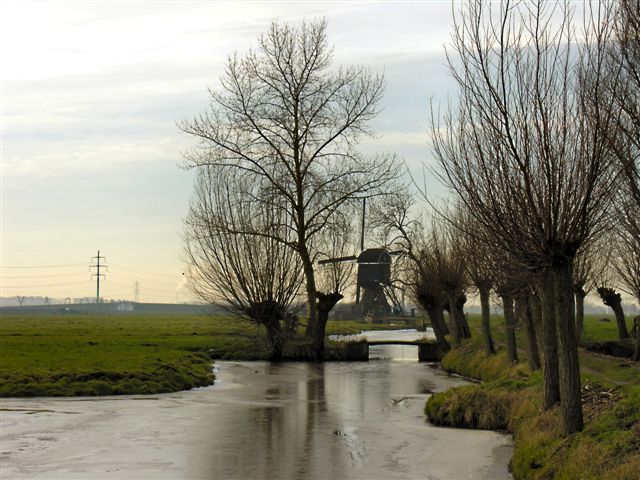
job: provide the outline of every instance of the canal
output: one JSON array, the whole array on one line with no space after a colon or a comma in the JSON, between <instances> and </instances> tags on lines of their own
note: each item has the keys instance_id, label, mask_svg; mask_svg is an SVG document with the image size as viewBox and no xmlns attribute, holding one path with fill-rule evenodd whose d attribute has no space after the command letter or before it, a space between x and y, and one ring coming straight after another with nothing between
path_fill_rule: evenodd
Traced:
<instances>
[{"instance_id":1,"label":"canal","mask_svg":"<svg viewBox=\"0 0 640 480\"><path fill-rule=\"evenodd\" d=\"M422 407L431 393L466 383L462 379L446 375L442 370L417 362L417 346L377 346L370 349L370 362L314 364L310 363L216 362L216 385L179 393L143 396L10 399L2 400L1 478L60 479L324 479L510 479L507 466L512 451L511 437L493 432L438 428L426 423ZM416 338L416 332L394 332L395 338ZM373 337L380 339L383 334L371 333Z\"/></svg>"}]
</instances>

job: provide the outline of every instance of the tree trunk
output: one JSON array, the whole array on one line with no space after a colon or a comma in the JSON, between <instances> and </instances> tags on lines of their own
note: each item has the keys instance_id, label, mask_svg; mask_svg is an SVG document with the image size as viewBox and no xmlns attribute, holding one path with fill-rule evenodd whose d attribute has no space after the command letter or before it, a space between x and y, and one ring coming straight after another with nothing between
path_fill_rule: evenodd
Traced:
<instances>
[{"instance_id":1,"label":"tree trunk","mask_svg":"<svg viewBox=\"0 0 640 480\"><path fill-rule=\"evenodd\" d=\"M471 332L466 316L464 312L464 304L466 303L467 299L466 295L462 294L457 296L455 307L457 310L457 323L459 327L460 337L463 338L471 338Z\"/></svg>"},{"instance_id":2,"label":"tree trunk","mask_svg":"<svg viewBox=\"0 0 640 480\"><path fill-rule=\"evenodd\" d=\"M451 348L445 337L447 333L446 330L446 325L441 307L437 305L430 305L427 310L438 346L442 353L443 354L451 350Z\"/></svg>"},{"instance_id":3,"label":"tree trunk","mask_svg":"<svg viewBox=\"0 0 640 480\"><path fill-rule=\"evenodd\" d=\"M633 359L635 361L640 361L640 315L636 317L635 316L634 322L635 344Z\"/></svg>"},{"instance_id":4,"label":"tree trunk","mask_svg":"<svg viewBox=\"0 0 640 480\"><path fill-rule=\"evenodd\" d=\"M313 346L315 358L315 361L322 361L324 357L324 346L326 326L328 319L328 315L333 308L343 297L340 293L334 292L327 294L320 292L316 292L317 302L316 306L317 312L315 334L313 338Z\"/></svg>"},{"instance_id":5,"label":"tree trunk","mask_svg":"<svg viewBox=\"0 0 640 480\"><path fill-rule=\"evenodd\" d=\"M520 293L515 296L514 301L514 325L517 327L524 325L524 320L526 304L525 303L525 298L523 294Z\"/></svg>"},{"instance_id":6,"label":"tree trunk","mask_svg":"<svg viewBox=\"0 0 640 480\"><path fill-rule=\"evenodd\" d=\"M275 318L273 318L264 323L267 331L267 337L271 351L270 361L274 362L278 362L282 360L284 350L285 336L279 320Z\"/></svg>"},{"instance_id":7,"label":"tree trunk","mask_svg":"<svg viewBox=\"0 0 640 480\"><path fill-rule=\"evenodd\" d=\"M536 335L535 324L533 318L531 295L524 295L522 299L521 298L523 313L522 311L523 317L522 319L525 329L527 341L528 365L530 370L533 371L540 369L541 364Z\"/></svg>"},{"instance_id":8,"label":"tree trunk","mask_svg":"<svg viewBox=\"0 0 640 480\"><path fill-rule=\"evenodd\" d=\"M556 324L557 328L561 407L564 434L568 435L582 430L583 424L581 397L580 372L575 326L574 309L574 301L572 281L572 264L554 267L553 272L555 277L556 293Z\"/></svg>"},{"instance_id":9,"label":"tree trunk","mask_svg":"<svg viewBox=\"0 0 640 480\"><path fill-rule=\"evenodd\" d=\"M461 345L459 323L457 317L457 310L455 307L455 303L456 297L455 293L448 293L449 309L449 330L451 335L453 347L457 347Z\"/></svg>"},{"instance_id":10,"label":"tree trunk","mask_svg":"<svg viewBox=\"0 0 640 480\"><path fill-rule=\"evenodd\" d=\"M490 316L489 289L485 288L480 288L479 290L481 306L482 322L482 332L484 343L484 348L486 356L488 357L496 353L491 333Z\"/></svg>"},{"instance_id":11,"label":"tree trunk","mask_svg":"<svg viewBox=\"0 0 640 480\"><path fill-rule=\"evenodd\" d=\"M514 363L518 361L516 346L514 310L513 305L513 297L508 294L502 295L504 315L505 329L507 344L507 355L510 363Z\"/></svg>"},{"instance_id":12,"label":"tree trunk","mask_svg":"<svg viewBox=\"0 0 640 480\"><path fill-rule=\"evenodd\" d=\"M449 326L446 321L445 318L444 312L445 310L441 307L437 307L437 315L442 326L443 331L445 335L450 335Z\"/></svg>"},{"instance_id":13,"label":"tree trunk","mask_svg":"<svg viewBox=\"0 0 640 480\"><path fill-rule=\"evenodd\" d=\"M539 289L540 295L540 305L541 323L538 338L540 343L540 347L543 375L543 409L548 409L560 402L559 370L558 349L556 331L555 290L555 284L553 275L547 273L540 281Z\"/></svg>"},{"instance_id":14,"label":"tree trunk","mask_svg":"<svg viewBox=\"0 0 640 480\"><path fill-rule=\"evenodd\" d=\"M623 310L621 304L621 298L620 294L609 288L601 287L596 290L602 299L604 304L613 309L615 315L619 333L619 339L621 340L629 338L629 336Z\"/></svg>"},{"instance_id":15,"label":"tree trunk","mask_svg":"<svg viewBox=\"0 0 640 480\"><path fill-rule=\"evenodd\" d=\"M456 311L456 316L460 334L461 338L471 338L472 334L465 314L463 308L464 307L456 307L457 313Z\"/></svg>"},{"instance_id":16,"label":"tree trunk","mask_svg":"<svg viewBox=\"0 0 640 480\"><path fill-rule=\"evenodd\" d=\"M305 276L308 308L308 321L305 336L312 339L314 359L321 362L324 356L324 338L326 322L321 326L318 321L317 316L317 294L313 264L309 254L305 246L300 252L300 256L303 264L303 268Z\"/></svg>"},{"instance_id":17,"label":"tree trunk","mask_svg":"<svg viewBox=\"0 0 640 480\"><path fill-rule=\"evenodd\" d=\"M576 309L575 307L576 315L576 337L578 345L580 345L582 335L584 327L584 301L586 294L582 289L574 291L575 297L575 301Z\"/></svg>"},{"instance_id":18,"label":"tree trunk","mask_svg":"<svg viewBox=\"0 0 640 480\"><path fill-rule=\"evenodd\" d=\"M619 332L619 339L621 340L629 338L629 334L627 329L624 312L622 306L620 302L614 307L613 307Z\"/></svg>"}]
</instances>

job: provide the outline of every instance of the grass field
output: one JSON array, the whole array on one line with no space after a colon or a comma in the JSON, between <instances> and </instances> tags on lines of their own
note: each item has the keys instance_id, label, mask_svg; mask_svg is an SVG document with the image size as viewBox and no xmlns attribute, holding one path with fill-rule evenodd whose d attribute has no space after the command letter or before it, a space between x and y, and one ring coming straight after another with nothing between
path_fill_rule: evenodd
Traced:
<instances>
[{"instance_id":1,"label":"grass field","mask_svg":"<svg viewBox=\"0 0 640 480\"><path fill-rule=\"evenodd\" d=\"M541 373L528 371L525 350L519 349L520 363L508 365L504 344L504 327L500 317L491 321L499 353L489 358L485 357L479 331L479 317L470 316L470 324L475 333L474 337L445 356L441 365L447 370L481 379L485 383L453 389L434 395L427 403L425 411L431 420L438 424L463 427L506 430L514 434L515 445L511 468L515 478L553 479L637 479L640 471L640 365L627 360L599 355L580 349L582 385L587 387L583 392L583 407L586 425L582 432L566 437L562 436L559 407L546 411L541 410ZM590 316L585 319L585 337L593 339L617 339L616 322L599 322L600 316ZM519 348L525 344L520 331L518 337Z\"/></svg>"},{"instance_id":2,"label":"grass field","mask_svg":"<svg viewBox=\"0 0 640 480\"><path fill-rule=\"evenodd\" d=\"M182 316L95 315L3 315L0 321L0 396L108 395L113 394L170 392L211 384L214 380L211 365L211 359L259 360L268 358L268 353L263 329L232 317ZM351 321L329 321L326 334L345 334L358 333L364 328L386 328L378 325L373 326Z\"/></svg>"}]
</instances>

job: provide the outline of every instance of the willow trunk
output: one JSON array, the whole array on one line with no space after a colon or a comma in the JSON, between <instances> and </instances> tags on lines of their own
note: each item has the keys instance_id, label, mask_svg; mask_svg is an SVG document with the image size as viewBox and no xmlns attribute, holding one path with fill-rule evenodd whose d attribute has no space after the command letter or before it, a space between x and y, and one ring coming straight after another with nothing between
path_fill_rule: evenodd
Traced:
<instances>
[{"instance_id":1,"label":"willow trunk","mask_svg":"<svg viewBox=\"0 0 640 480\"><path fill-rule=\"evenodd\" d=\"M481 307L481 313L482 331L485 353L487 357L496 353L494 344L491 333L490 316L490 304L489 300L490 292L488 288L481 287L479 291Z\"/></svg>"},{"instance_id":2,"label":"willow trunk","mask_svg":"<svg viewBox=\"0 0 640 480\"><path fill-rule=\"evenodd\" d=\"M548 409L560 402L560 397L558 347L556 332L555 285L553 275L547 273L540 280L539 286L540 298L541 327L538 335L543 375L543 409Z\"/></svg>"},{"instance_id":3,"label":"willow trunk","mask_svg":"<svg viewBox=\"0 0 640 480\"><path fill-rule=\"evenodd\" d=\"M455 303L456 297L455 293L448 293L449 309L449 329L451 336L453 346L457 347L461 345L460 334L459 322L457 318L457 310L455 307Z\"/></svg>"},{"instance_id":4,"label":"willow trunk","mask_svg":"<svg viewBox=\"0 0 640 480\"><path fill-rule=\"evenodd\" d=\"M427 313L429 316L436 340L437 343L442 355L449 351L451 348L445 337L447 333L446 326L443 313L442 308L436 305L433 305L428 308Z\"/></svg>"},{"instance_id":5,"label":"willow trunk","mask_svg":"<svg viewBox=\"0 0 640 480\"><path fill-rule=\"evenodd\" d=\"M583 430L583 421L581 397L580 371L575 327L574 308L574 301L572 279L572 264L553 267L556 289L556 321L558 340L558 349L561 405L562 419L564 433L567 435Z\"/></svg>"},{"instance_id":6,"label":"willow trunk","mask_svg":"<svg viewBox=\"0 0 640 480\"><path fill-rule=\"evenodd\" d=\"M622 340L629 338L628 328L627 330L624 312L620 300L611 306L614 312L618 328L619 334L619 339Z\"/></svg>"},{"instance_id":7,"label":"willow trunk","mask_svg":"<svg viewBox=\"0 0 640 480\"><path fill-rule=\"evenodd\" d=\"M521 299L523 311L523 318L522 319L525 329L527 341L528 367L532 371L539 370L541 365L540 357L538 347L536 331L533 313L533 307L530 295L524 295L522 299Z\"/></svg>"},{"instance_id":8,"label":"willow trunk","mask_svg":"<svg viewBox=\"0 0 640 480\"><path fill-rule=\"evenodd\" d=\"M634 350L633 359L635 361L640 361L640 315L634 319L635 341L635 346Z\"/></svg>"},{"instance_id":9,"label":"willow trunk","mask_svg":"<svg viewBox=\"0 0 640 480\"><path fill-rule=\"evenodd\" d=\"M274 318L264 323L267 331L267 338L271 352L270 361L275 362L281 361L283 357L285 341L285 336L280 321L275 318Z\"/></svg>"},{"instance_id":10,"label":"willow trunk","mask_svg":"<svg viewBox=\"0 0 640 480\"><path fill-rule=\"evenodd\" d=\"M518 361L516 346L514 309L514 305L513 296L506 294L502 296L504 316L505 330L507 345L507 356L510 363L514 363Z\"/></svg>"}]
</instances>

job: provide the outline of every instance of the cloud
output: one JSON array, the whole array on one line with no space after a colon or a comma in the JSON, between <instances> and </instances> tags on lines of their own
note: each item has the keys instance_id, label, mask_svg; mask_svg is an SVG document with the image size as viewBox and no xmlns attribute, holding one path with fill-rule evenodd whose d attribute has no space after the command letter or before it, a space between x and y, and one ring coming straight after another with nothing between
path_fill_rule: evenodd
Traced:
<instances>
[{"instance_id":1,"label":"cloud","mask_svg":"<svg viewBox=\"0 0 640 480\"><path fill-rule=\"evenodd\" d=\"M194 141L180 132L175 122L204 112L208 103L207 87L217 88L227 54L248 50L273 19L296 22L326 14L329 21L329 41L335 45L335 63L359 63L385 73L388 82L381 113L372 125L379 137L362 144L366 151L394 151L416 169L429 159L427 128L429 97L448 88L441 46L447 39L449 5L436 2L411 3L329 2L179 2L4 2L0 25L0 41L3 50L2 173L3 260L15 264L31 264L35 251L62 250L85 256L99 247L107 253L117 251L140 257L177 258L181 245L179 231L188 207L193 173L180 170L181 155ZM36 259L41 263L56 263L56 256L43 254ZM146 269L160 272L165 266L148 264ZM150 291L154 286L150 280L144 287Z\"/></svg>"}]
</instances>

